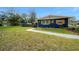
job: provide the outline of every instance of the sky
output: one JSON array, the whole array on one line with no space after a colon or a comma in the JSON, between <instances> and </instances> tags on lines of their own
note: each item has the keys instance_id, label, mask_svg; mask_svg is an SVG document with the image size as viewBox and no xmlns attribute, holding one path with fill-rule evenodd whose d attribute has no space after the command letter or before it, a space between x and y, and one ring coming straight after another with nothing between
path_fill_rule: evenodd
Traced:
<instances>
[{"instance_id":1,"label":"sky","mask_svg":"<svg viewBox=\"0 0 79 59\"><path fill-rule=\"evenodd\" d=\"M76 20L79 20L79 7L0 7L0 11L12 10L12 9L16 11L18 13L24 13L28 14L30 11L34 10L36 12L37 16L37 17L41 17L49 15L53 15L66 16L72 16L76 18Z\"/></svg>"}]
</instances>

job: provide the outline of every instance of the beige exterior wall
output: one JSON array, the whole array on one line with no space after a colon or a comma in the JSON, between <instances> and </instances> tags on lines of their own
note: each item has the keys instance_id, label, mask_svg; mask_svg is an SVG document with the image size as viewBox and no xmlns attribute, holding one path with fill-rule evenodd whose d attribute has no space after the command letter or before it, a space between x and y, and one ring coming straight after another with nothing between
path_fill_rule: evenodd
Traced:
<instances>
[{"instance_id":1,"label":"beige exterior wall","mask_svg":"<svg viewBox=\"0 0 79 59\"><path fill-rule=\"evenodd\" d=\"M76 18L74 17L71 18L69 18L68 21L68 26L69 28L76 27L77 22L76 24Z\"/></svg>"},{"instance_id":2,"label":"beige exterior wall","mask_svg":"<svg viewBox=\"0 0 79 59\"><path fill-rule=\"evenodd\" d=\"M75 22L77 23L76 26L77 27L79 27L79 21Z\"/></svg>"}]
</instances>

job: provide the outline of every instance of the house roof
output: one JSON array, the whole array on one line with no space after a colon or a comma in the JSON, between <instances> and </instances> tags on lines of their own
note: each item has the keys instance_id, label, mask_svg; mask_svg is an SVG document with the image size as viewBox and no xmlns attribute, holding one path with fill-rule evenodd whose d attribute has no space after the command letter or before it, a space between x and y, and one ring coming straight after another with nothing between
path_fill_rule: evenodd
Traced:
<instances>
[{"instance_id":1,"label":"house roof","mask_svg":"<svg viewBox=\"0 0 79 59\"><path fill-rule=\"evenodd\" d=\"M39 19L54 19L65 18L73 18L69 16L63 16L51 15L47 15L49 16L45 16Z\"/></svg>"}]
</instances>

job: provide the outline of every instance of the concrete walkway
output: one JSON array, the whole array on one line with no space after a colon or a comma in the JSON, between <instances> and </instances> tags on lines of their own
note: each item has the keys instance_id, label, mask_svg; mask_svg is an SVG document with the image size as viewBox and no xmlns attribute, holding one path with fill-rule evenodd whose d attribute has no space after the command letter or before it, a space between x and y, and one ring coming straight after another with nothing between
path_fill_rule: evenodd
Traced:
<instances>
[{"instance_id":1,"label":"concrete walkway","mask_svg":"<svg viewBox=\"0 0 79 59\"><path fill-rule=\"evenodd\" d=\"M73 35L67 34L63 34L51 32L43 31L39 30L35 30L33 27L32 29L28 29L27 31L36 32L45 34L58 36L61 37L69 38L74 39L79 39L79 35Z\"/></svg>"}]
</instances>

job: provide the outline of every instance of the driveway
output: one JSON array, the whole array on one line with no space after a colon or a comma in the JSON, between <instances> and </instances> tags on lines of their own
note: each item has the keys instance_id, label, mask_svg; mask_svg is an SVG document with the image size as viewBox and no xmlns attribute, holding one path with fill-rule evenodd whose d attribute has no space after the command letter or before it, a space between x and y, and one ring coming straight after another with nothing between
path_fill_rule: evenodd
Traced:
<instances>
[{"instance_id":1,"label":"driveway","mask_svg":"<svg viewBox=\"0 0 79 59\"><path fill-rule=\"evenodd\" d=\"M68 38L75 39L79 39L79 35L74 35L66 34L62 34L53 32L43 31L39 30L35 30L33 27L32 29L25 30L27 31L36 32L45 34L58 36Z\"/></svg>"}]
</instances>

